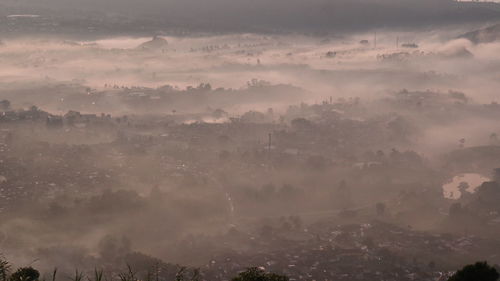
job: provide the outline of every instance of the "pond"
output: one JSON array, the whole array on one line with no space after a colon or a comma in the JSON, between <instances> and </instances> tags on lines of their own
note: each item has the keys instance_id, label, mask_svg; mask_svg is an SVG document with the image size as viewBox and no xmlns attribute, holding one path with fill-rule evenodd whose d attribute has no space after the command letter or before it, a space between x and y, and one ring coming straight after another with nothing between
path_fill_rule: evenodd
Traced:
<instances>
[{"instance_id":1,"label":"pond","mask_svg":"<svg viewBox=\"0 0 500 281\"><path fill-rule=\"evenodd\" d=\"M490 178L484 176L476 173L463 173L465 174L460 174L454 177L448 182L442 186L443 190L443 194L445 198L454 199L459 199L461 196L460 188L461 184L468 192L474 193L477 188L485 181L490 181Z\"/></svg>"}]
</instances>

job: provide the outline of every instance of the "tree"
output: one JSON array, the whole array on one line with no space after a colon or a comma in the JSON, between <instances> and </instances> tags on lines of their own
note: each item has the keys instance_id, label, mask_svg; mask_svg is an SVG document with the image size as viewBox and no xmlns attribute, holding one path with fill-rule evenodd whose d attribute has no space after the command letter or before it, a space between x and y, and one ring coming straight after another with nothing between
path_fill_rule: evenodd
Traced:
<instances>
[{"instance_id":1,"label":"tree","mask_svg":"<svg viewBox=\"0 0 500 281\"><path fill-rule=\"evenodd\" d=\"M306 131L312 129L314 126L312 122L304 118L296 118L291 121L291 126L294 130L299 131Z\"/></svg>"},{"instance_id":2,"label":"tree","mask_svg":"<svg viewBox=\"0 0 500 281\"><path fill-rule=\"evenodd\" d=\"M38 281L40 276L39 272L35 269L31 267L22 267L24 268L20 268L10 276L10 281Z\"/></svg>"},{"instance_id":3,"label":"tree","mask_svg":"<svg viewBox=\"0 0 500 281\"><path fill-rule=\"evenodd\" d=\"M489 138L490 140L490 144L494 145L498 144L499 140L498 135L496 133L492 133Z\"/></svg>"},{"instance_id":4,"label":"tree","mask_svg":"<svg viewBox=\"0 0 500 281\"><path fill-rule=\"evenodd\" d=\"M10 264L0 256L0 281L6 281L10 270Z\"/></svg>"},{"instance_id":5,"label":"tree","mask_svg":"<svg viewBox=\"0 0 500 281\"><path fill-rule=\"evenodd\" d=\"M1 100L0 103L0 110L9 110L11 105L10 101L8 100Z\"/></svg>"},{"instance_id":6,"label":"tree","mask_svg":"<svg viewBox=\"0 0 500 281\"><path fill-rule=\"evenodd\" d=\"M448 281L497 281L499 277L499 274L495 268L487 264L487 262L477 262L472 265L468 265L464 267L449 278Z\"/></svg>"},{"instance_id":7,"label":"tree","mask_svg":"<svg viewBox=\"0 0 500 281\"><path fill-rule=\"evenodd\" d=\"M459 140L459 148L464 148L465 146L466 139L464 138L463 138Z\"/></svg>"},{"instance_id":8,"label":"tree","mask_svg":"<svg viewBox=\"0 0 500 281\"><path fill-rule=\"evenodd\" d=\"M251 267L253 268L248 268L246 271L239 273L237 277L232 278L232 281L289 281L289 278L287 276L275 274L276 273L267 273L263 270L259 268L255 267Z\"/></svg>"},{"instance_id":9,"label":"tree","mask_svg":"<svg viewBox=\"0 0 500 281\"><path fill-rule=\"evenodd\" d=\"M466 182L460 182L458 186L458 188L461 194L461 196L465 197L467 191L470 187L470 185Z\"/></svg>"},{"instance_id":10,"label":"tree","mask_svg":"<svg viewBox=\"0 0 500 281\"><path fill-rule=\"evenodd\" d=\"M376 206L376 211L378 216L381 216L385 214L386 206L384 203L377 203Z\"/></svg>"},{"instance_id":11,"label":"tree","mask_svg":"<svg viewBox=\"0 0 500 281\"><path fill-rule=\"evenodd\" d=\"M247 82L248 89L249 88L257 88L269 86L271 85L271 83L267 81L263 80L260 80L255 78L250 81Z\"/></svg>"},{"instance_id":12,"label":"tree","mask_svg":"<svg viewBox=\"0 0 500 281\"><path fill-rule=\"evenodd\" d=\"M462 208L462 204L458 202L456 202L451 205L449 209L449 216L453 218L459 217L464 214L464 209Z\"/></svg>"}]
</instances>

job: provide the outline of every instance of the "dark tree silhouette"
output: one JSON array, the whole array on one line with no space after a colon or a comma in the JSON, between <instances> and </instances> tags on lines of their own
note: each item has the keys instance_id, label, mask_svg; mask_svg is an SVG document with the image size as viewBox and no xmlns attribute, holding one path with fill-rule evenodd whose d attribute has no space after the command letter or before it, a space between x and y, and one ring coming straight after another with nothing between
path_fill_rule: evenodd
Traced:
<instances>
[{"instance_id":1,"label":"dark tree silhouette","mask_svg":"<svg viewBox=\"0 0 500 281\"><path fill-rule=\"evenodd\" d=\"M448 281L497 281L499 277L499 274L495 268L487 264L487 262L478 262L472 265L468 265L464 267L449 278Z\"/></svg>"},{"instance_id":2,"label":"dark tree silhouette","mask_svg":"<svg viewBox=\"0 0 500 281\"><path fill-rule=\"evenodd\" d=\"M9 110L11 105L10 101L6 100L1 100L0 103L0 110Z\"/></svg>"},{"instance_id":3,"label":"dark tree silhouette","mask_svg":"<svg viewBox=\"0 0 500 281\"><path fill-rule=\"evenodd\" d=\"M6 281L10 270L10 264L0 256L0 281Z\"/></svg>"},{"instance_id":4,"label":"dark tree silhouette","mask_svg":"<svg viewBox=\"0 0 500 281\"><path fill-rule=\"evenodd\" d=\"M249 267L246 271L239 273L239 275L238 276L233 278L232 281L289 281L289 278L287 276L275 274L273 273L266 273L264 270L254 267L250 268Z\"/></svg>"},{"instance_id":5,"label":"dark tree silhouette","mask_svg":"<svg viewBox=\"0 0 500 281\"><path fill-rule=\"evenodd\" d=\"M378 216L381 216L385 214L386 206L384 203L377 203L376 206L376 212Z\"/></svg>"},{"instance_id":6,"label":"dark tree silhouette","mask_svg":"<svg viewBox=\"0 0 500 281\"><path fill-rule=\"evenodd\" d=\"M24 268L20 268L10 276L10 281L36 281L38 280L40 275L38 271L35 269L31 267L22 267Z\"/></svg>"}]
</instances>

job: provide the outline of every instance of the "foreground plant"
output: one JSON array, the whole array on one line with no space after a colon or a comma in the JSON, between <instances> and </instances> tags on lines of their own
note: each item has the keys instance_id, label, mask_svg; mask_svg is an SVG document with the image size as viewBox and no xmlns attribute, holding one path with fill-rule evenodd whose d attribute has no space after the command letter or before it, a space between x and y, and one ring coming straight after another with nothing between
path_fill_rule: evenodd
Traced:
<instances>
[{"instance_id":1,"label":"foreground plant","mask_svg":"<svg viewBox=\"0 0 500 281\"><path fill-rule=\"evenodd\" d=\"M251 267L253 268L248 268L246 271L242 272L236 277L231 280L234 281L289 281L289 278L287 276L275 274L276 273L267 273L263 270L259 268L255 267Z\"/></svg>"},{"instance_id":2,"label":"foreground plant","mask_svg":"<svg viewBox=\"0 0 500 281\"><path fill-rule=\"evenodd\" d=\"M450 281L497 281L499 278L499 274L495 268L491 266L486 262L478 262L472 265L468 265L458 271L447 280Z\"/></svg>"},{"instance_id":3,"label":"foreground plant","mask_svg":"<svg viewBox=\"0 0 500 281\"><path fill-rule=\"evenodd\" d=\"M3 281L7 281L11 266L10 265L6 260L5 261L1 255L0 258L0 280Z\"/></svg>"},{"instance_id":4,"label":"foreground plant","mask_svg":"<svg viewBox=\"0 0 500 281\"><path fill-rule=\"evenodd\" d=\"M31 267L24 267L20 268L10 276L9 280L12 281L38 281L40 276L40 275L39 271Z\"/></svg>"}]
</instances>

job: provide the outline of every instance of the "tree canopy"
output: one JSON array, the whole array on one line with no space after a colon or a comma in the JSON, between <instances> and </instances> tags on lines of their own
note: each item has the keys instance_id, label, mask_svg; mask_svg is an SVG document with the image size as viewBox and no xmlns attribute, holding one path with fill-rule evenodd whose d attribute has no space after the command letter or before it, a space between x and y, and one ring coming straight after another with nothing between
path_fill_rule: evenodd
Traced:
<instances>
[{"instance_id":1,"label":"tree canopy","mask_svg":"<svg viewBox=\"0 0 500 281\"><path fill-rule=\"evenodd\" d=\"M497 281L499 277L499 274L495 268L487 264L487 262L477 262L472 265L468 265L464 267L449 278L448 281Z\"/></svg>"},{"instance_id":2,"label":"tree canopy","mask_svg":"<svg viewBox=\"0 0 500 281\"><path fill-rule=\"evenodd\" d=\"M263 270L259 268L255 267L251 267L253 268L249 268L245 271L240 273L239 274L238 276L233 278L232 281L289 281L289 278L287 276L275 274L276 273L267 273Z\"/></svg>"}]
</instances>

